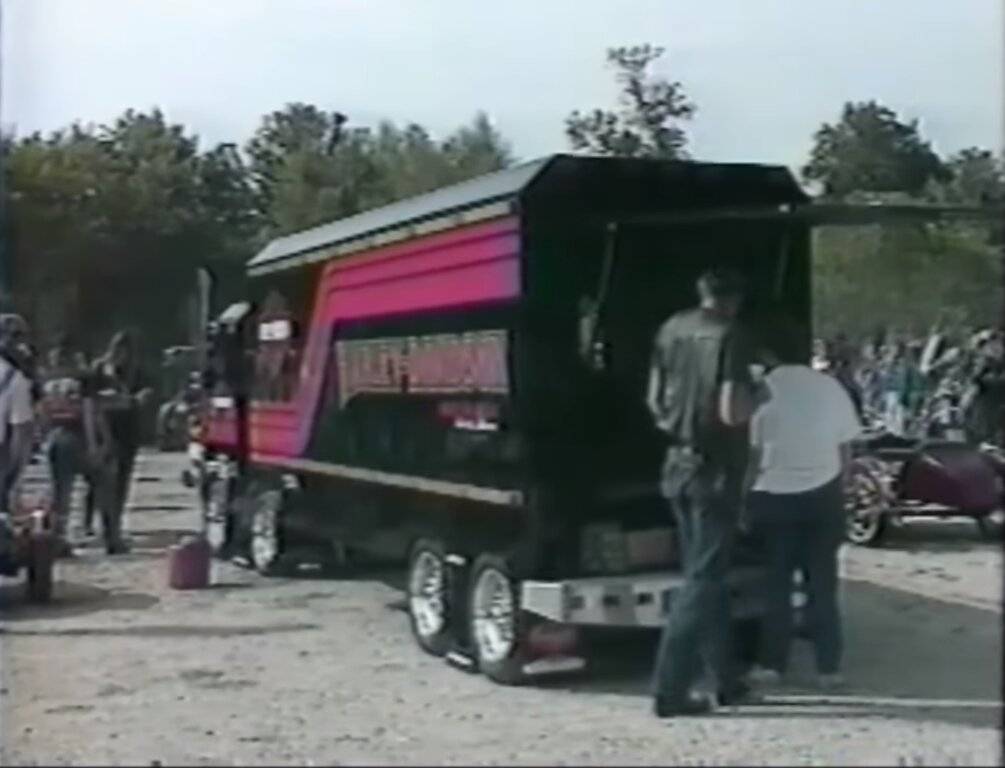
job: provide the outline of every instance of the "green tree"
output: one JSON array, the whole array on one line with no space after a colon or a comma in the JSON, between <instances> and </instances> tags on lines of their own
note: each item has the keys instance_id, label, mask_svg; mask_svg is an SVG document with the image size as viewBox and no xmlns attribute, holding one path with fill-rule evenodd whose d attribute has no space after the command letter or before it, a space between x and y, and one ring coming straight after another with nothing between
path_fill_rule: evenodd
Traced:
<instances>
[{"instance_id":1,"label":"green tree","mask_svg":"<svg viewBox=\"0 0 1005 768\"><path fill-rule=\"evenodd\" d=\"M944 177L930 183L927 190L928 196L940 202L975 205L999 205L1005 202L1005 157L996 157L991 151L977 147L970 147L960 151L948 159L945 165L947 173Z\"/></svg>"},{"instance_id":2,"label":"green tree","mask_svg":"<svg viewBox=\"0 0 1005 768\"><path fill-rule=\"evenodd\" d=\"M815 232L813 252L814 326L826 337L839 331L862 337L878 326L891 327L908 334L922 335L934 324L950 318L957 324L972 327L997 323L1001 317L1003 268L998 250L989 245L980 227L926 226L908 224L858 227L822 227Z\"/></svg>"},{"instance_id":3,"label":"green tree","mask_svg":"<svg viewBox=\"0 0 1005 768\"><path fill-rule=\"evenodd\" d=\"M473 121L438 143L421 125L409 124L403 130L385 120L373 131L367 127L349 127L342 113L326 113L311 105L292 104L265 117L248 146L252 179L257 189L261 215L273 234L283 234L307 228L505 167L512 161L509 147L484 114L477 114Z\"/></svg>"},{"instance_id":4,"label":"green tree","mask_svg":"<svg viewBox=\"0 0 1005 768\"><path fill-rule=\"evenodd\" d=\"M155 109L148 112L128 111L107 126L75 125L47 135L2 136L7 247L16 308L29 318L43 346L63 331L76 331L80 342L96 352L114 329L129 324L142 332L150 355L166 345L184 342L189 325L189 303L197 266L207 266L218 275L229 296L240 296L245 262L271 237L339 218L501 167L510 162L509 148L483 115L440 142L419 126L349 127L344 115L305 104L295 104L266 116L242 153L234 144L221 144L203 151L196 136Z\"/></svg>"},{"instance_id":5,"label":"green tree","mask_svg":"<svg viewBox=\"0 0 1005 768\"><path fill-rule=\"evenodd\" d=\"M225 145L200 155L196 138L155 110L148 114L129 111L107 127L75 126L46 137L35 135L11 143L7 167L8 208L13 224L11 240L15 264L14 285L20 307L32 320L43 344L60 331L77 330L82 340L94 350L115 327L134 324L146 337L150 350L184 339L185 294L191 288L195 267L204 264L230 273L250 255L248 235L257 227L251 189L238 156Z\"/></svg>"},{"instance_id":6,"label":"green tree","mask_svg":"<svg viewBox=\"0 0 1005 768\"><path fill-rule=\"evenodd\" d=\"M607 62L615 68L617 81L621 87L618 110L595 109L588 113L572 112L566 120L566 135L574 150L593 154L635 157L684 158L687 136L679 123L693 118L697 107L686 98L682 84L653 75L651 65L665 53L663 48L645 44L640 46L612 48L607 51Z\"/></svg>"},{"instance_id":7,"label":"green tree","mask_svg":"<svg viewBox=\"0 0 1005 768\"><path fill-rule=\"evenodd\" d=\"M949 174L932 148L920 135L917 121L901 122L894 111L873 101L861 103L845 103L840 121L835 124L825 124L816 132L809 162L802 168L802 175L806 181L820 184L825 197L840 198L855 192L902 192L912 195L919 195L932 180L945 180Z\"/></svg>"},{"instance_id":8,"label":"green tree","mask_svg":"<svg viewBox=\"0 0 1005 768\"><path fill-rule=\"evenodd\" d=\"M440 154L446 159L453 182L488 173L509 166L513 159L511 148L508 143L494 127L485 112L478 112L469 125L463 126L445 140L440 149Z\"/></svg>"}]
</instances>

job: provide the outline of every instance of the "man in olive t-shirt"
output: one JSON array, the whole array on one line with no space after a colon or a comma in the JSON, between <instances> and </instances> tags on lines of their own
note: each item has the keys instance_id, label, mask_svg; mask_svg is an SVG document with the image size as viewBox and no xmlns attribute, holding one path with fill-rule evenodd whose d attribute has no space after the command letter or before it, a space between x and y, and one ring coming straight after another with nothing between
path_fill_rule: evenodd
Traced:
<instances>
[{"instance_id":1,"label":"man in olive t-shirt","mask_svg":"<svg viewBox=\"0 0 1005 768\"><path fill-rule=\"evenodd\" d=\"M660 643L654 679L655 711L658 717L702 713L711 709L709 701L692 698L690 691L703 660L714 676L720 704L738 703L750 695L749 689L739 678L732 645L726 577L739 517L748 449L746 425L753 409L753 387L749 366L753 362L750 345L735 319L742 301L743 286L738 275L728 270L712 270L702 275L697 282L700 306L674 315L660 328L655 341L647 402L656 424L669 440L660 487L675 517L685 581L673 598L670 615Z\"/></svg>"}]
</instances>

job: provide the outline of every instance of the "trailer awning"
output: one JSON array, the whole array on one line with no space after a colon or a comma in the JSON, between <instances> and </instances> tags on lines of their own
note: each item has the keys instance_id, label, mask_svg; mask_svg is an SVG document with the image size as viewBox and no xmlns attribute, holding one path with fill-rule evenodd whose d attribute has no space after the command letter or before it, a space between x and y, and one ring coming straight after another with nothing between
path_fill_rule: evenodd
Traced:
<instances>
[{"instance_id":1,"label":"trailer awning","mask_svg":"<svg viewBox=\"0 0 1005 768\"><path fill-rule=\"evenodd\" d=\"M1003 208L995 206L962 206L919 204L869 204L809 203L792 205L723 207L689 211L648 214L629 214L611 217L619 226L650 226L738 221L790 222L812 226L857 226L901 223L963 220L986 221L1003 221Z\"/></svg>"}]
</instances>

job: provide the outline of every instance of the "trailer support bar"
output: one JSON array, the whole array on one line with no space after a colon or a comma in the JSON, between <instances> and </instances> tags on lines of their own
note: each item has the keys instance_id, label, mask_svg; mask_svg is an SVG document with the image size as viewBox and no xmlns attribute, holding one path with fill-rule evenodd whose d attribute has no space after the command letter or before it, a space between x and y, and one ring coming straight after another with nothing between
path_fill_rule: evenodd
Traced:
<instances>
[{"instance_id":1,"label":"trailer support bar","mask_svg":"<svg viewBox=\"0 0 1005 768\"><path fill-rule=\"evenodd\" d=\"M524 502L524 494L520 491L490 488L368 469L306 459L259 453L254 453L251 458L255 463L313 474L317 474L352 481L364 482L429 493L507 507L521 507Z\"/></svg>"}]
</instances>

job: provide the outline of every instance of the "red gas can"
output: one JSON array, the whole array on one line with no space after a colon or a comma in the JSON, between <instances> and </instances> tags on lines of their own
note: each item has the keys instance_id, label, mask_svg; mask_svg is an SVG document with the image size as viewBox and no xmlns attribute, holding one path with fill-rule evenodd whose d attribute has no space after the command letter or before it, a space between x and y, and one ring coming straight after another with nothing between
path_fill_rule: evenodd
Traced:
<instances>
[{"instance_id":1,"label":"red gas can","mask_svg":"<svg viewBox=\"0 0 1005 768\"><path fill-rule=\"evenodd\" d=\"M206 588L210 582L211 548L205 538L201 537L187 537L177 544L170 547L169 552L169 584L171 588L181 590Z\"/></svg>"}]
</instances>

